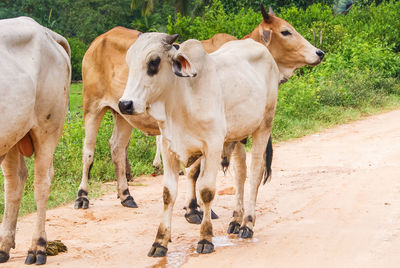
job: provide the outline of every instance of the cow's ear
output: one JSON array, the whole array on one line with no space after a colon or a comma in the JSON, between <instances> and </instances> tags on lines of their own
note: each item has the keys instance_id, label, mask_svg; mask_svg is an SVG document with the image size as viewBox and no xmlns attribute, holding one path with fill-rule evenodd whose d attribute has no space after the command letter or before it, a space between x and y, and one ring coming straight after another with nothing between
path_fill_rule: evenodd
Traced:
<instances>
[{"instance_id":1,"label":"cow's ear","mask_svg":"<svg viewBox=\"0 0 400 268\"><path fill-rule=\"evenodd\" d=\"M265 43L267 47L270 43L272 36L272 30L266 29L261 29L260 32L261 38Z\"/></svg>"},{"instance_id":2,"label":"cow's ear","mask_svg":"<svg viewBox=\"0 0 400 268\"><path fill-rule=\"evenodd\" d=\"M197 73L194 67L191 63L187 56L182 53L178 53L172 60L173 62L172 66L174 74L180 77L194 77L198 74Z\"/></svg>"}]
</instances>

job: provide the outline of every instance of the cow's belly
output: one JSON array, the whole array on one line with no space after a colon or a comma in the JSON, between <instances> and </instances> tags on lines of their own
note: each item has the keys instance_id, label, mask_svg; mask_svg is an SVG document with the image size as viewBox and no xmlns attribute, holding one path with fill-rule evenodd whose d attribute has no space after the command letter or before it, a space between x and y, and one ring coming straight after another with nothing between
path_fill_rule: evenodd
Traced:
<instances>
[{"instance_id":1,"label":"cow's belly","mask_svg":"<svg viewBox=\"0 0 400 268\"><path fill-rule=\"evenodd\" d=\"M261 87L260 84L254 84L250 86L243 80L237 83L233 83L232 87L224 89L225 110L225 114L227 126L227 134L225 140L228 141L237 141L246 137L255 131L261 124L265 117L267 106L267 95L265 87Z\"/></svg>"}]
</instances>

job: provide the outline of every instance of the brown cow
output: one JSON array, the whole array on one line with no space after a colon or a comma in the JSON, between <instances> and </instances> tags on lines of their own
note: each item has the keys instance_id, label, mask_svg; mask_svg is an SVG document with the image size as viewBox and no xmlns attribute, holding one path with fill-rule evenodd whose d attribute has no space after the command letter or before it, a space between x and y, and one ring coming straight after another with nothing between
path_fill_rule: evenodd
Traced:
<instances>
[{"instance_id":1,"label":"brown cow","mask_svg":"<svg viewBox=\"0 0 400 268\"><path fill-rule=\"evenodd\" d=\"M126 156L126 152L132 128L136 127L148 135L159 135L158 126L154 120L145 114L136 116L121 114L118 108L118 100L122 96L128 76L128 66L125 59L125 55L130 46L135 42L140 32L121 27L117 27L96 38L84 56L82 67L83 85L83 102L85 129L85 137L83 151L83 166L82 179L78 192L78 197L75 203L75 208L88 208L88 184L89 174L93 159L96 138L100 123L106 111L111 109L114 120L114 128L110 143L111 155L115 167L118 185L118 192L122 205L129 207L138 207L129 192L128 188L126 171L130 169ZM267 46L276 62L281 73L281 82L286 81L296 69L305 65L314 65L319 63L303 56L306 49L313 48L321 61L325 54L320 50L316 49L295 30L288 22L273 15L272 9L268 14L262 5L261 9L263 20L254 31L243 38L251 38ZM189 184L186 219L191 223L201 223L201 215L197 209L197 204L194 193L194 183L199 166L197 163L189 173ZM202 41L204 48L208 53L214 51L227 42L237 38L227 34L218 34L209 40ZM243 145L238 144L235 148L233 157L240 161L245 161ZM245 166L244 162L238 166Z\"/></svg>"}]
</instances>

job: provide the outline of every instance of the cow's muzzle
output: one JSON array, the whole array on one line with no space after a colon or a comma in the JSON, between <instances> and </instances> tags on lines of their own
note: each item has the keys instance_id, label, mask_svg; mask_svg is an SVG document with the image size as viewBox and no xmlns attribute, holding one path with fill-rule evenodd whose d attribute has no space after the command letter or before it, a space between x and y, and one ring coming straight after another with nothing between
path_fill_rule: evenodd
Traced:
<instances>
[{"instance_id":1,"label":"cow's muzzle","mask_svg":"<svg viewBox=\"0 0 400 268\"><path fill-rule=\"evenodd\" d=\"M133 110L133 102L131 101L119 101L118 106L122 114L133 115L134 111Z\"/></svg>"},{"instance_id":2,"label":"cow's muzzle","mask_svg":"<svg viewBox=\"0 0 400 268\"><path fill-rule=\"evenodd\" d=\"M322 58L323 60L325 53L321 50L319 48L316 52L317 55L320 59L322 62Z\"/></svg>"}]
</instances>

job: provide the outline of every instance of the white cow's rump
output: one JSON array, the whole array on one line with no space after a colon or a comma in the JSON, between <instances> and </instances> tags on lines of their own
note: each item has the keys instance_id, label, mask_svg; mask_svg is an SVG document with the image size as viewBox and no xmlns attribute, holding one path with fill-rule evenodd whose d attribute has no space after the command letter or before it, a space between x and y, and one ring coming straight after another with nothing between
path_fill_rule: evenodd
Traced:
<instances>
[{"instance_id":1,"label":"white cow's rump","mask_svg":"<svg viewBox=\"0 0 400 268\"><path fill-rule=\"evenodd\" d=\"M165 256L171 235L171 224L172 208L176 197L179 161L189 166L193 155L202 155L199 176L196 183L197 199L203 208L204 214L200 231L200 239L197 249L199 253L211 253L214 247L212 243L211 204L215 194L215 180L221 158L225 156L222 149L230 147L230 143L238 142L252 134L253 140L251 172L250 178L251 188L248 206L244 213L243 204L243 189L245 177L245 168L240 167L236 175L237 193L237 202L230 225L238 226L239 237L248 238L252 236L255 220L255 205L258 187L263 177L266 166L266 150L271 131L277 98L277 92L280 76L278 67L266 47L252 40L228 42L216 52L209 55L205 52L200 42L196 40L185 41L178 50L171 44L177 37L156 33L148 33L140 36L127 53L127 62L130 68L127 85L119 106L122 113L135 114L142 114L147 112L157 120L162 136L162 152L164 167L164 215L154 243L148 256ZM243 163L244 152L242 146L233 147L233 156L239 164Z\"/></svg>"},{"instance_id":2,"label":"white cow's rump","mask_svg":"<svg viewBox=\"0 0 400 268\"><path fill-rule=\"evenodd\" d=\"M4 177L5 193L5 207L0 236L0 262L8 261L10 248L15 248L15 232L19 207L27 174L24 156L35 155L34 178L34 191L38 217L33 234L32 244L28 252L26 263L44 264L46 260L46 243L47 239L45 231L46 206L50 191L50 186L53 175L53 154L62 131L67 107L71 72L69 46L65 38L38 24L32 19L25 17L20 18L0 20L0 57L3 63L0 68L0 161Z\"/></svg>"}]
</instances>

